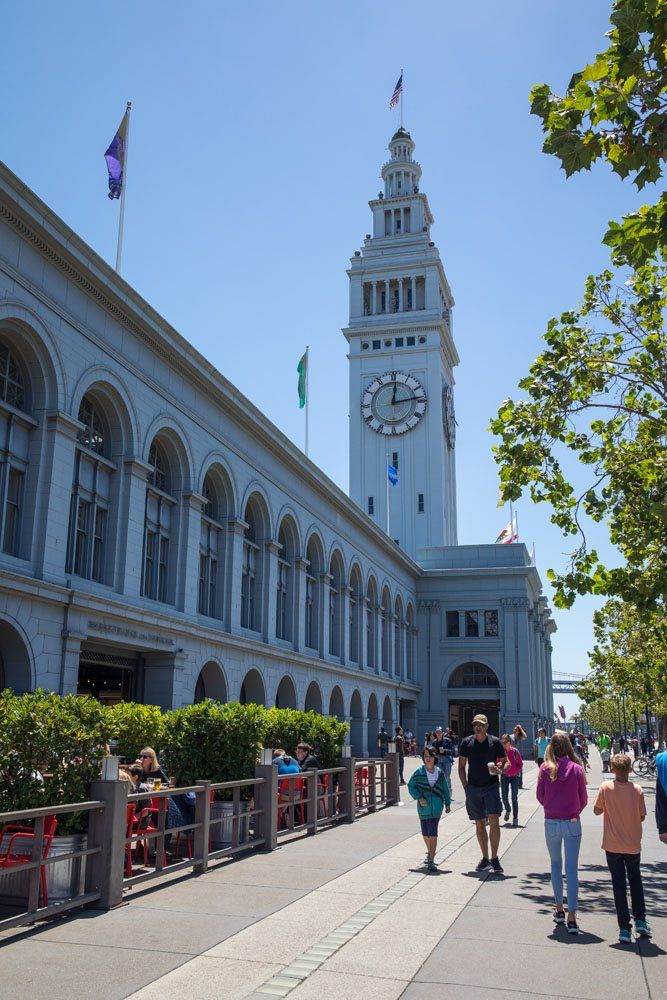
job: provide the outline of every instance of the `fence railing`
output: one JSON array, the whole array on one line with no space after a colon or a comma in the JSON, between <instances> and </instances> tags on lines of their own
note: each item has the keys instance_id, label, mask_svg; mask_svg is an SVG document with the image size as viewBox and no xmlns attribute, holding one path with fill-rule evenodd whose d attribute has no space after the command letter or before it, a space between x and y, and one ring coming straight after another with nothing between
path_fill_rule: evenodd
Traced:
<instances>
[{"instance_id":1,"label":"fence railing","mask_svg":"<svg viewBox=\"0 0 667 1000\"><path fill-rule=\"evenodd\" d=\"M92 782L90 801L0 814L0 824L19 827L20 851L16 839L10 846L11 829L0 838L0 883L7 884L8 875L19 884L18 875L28 875L27 891L13 894L9 916L0 917L0 930L28 923L88 904L107 910L121 903L125 889L183 870L204 873L211 861L256 849L274 851L279 838L297 834L313 835L322 829L342 822L353 823L357 816L397 801L400 796L397 754L383 759L357 762L345 756L338 767L279 776L274 764L258 764L253 778L224 782L198 781L195 785L127 795L128 782L103 780ZM72 812L90 814L85 848L50 855L52 818ZM74 884L69 896L54 903L47 900L48 873L52 866L78 860L85 866L85 884ZM172 797L179 806L179 814L189 822L169 826L169 801Z\"/></svg>"}]
</instances>

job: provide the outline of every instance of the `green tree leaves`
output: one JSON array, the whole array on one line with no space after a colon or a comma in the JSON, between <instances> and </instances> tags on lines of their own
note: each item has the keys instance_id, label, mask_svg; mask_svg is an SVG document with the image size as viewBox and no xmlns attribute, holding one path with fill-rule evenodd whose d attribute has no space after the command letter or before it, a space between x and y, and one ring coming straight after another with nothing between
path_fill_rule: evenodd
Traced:
<instances>
[{"instance_id":1,"label":"green tree leaves","mask_svg":"<svg viewBox=\"0 0 667 1000\"><path fill-rule=\"evenodd\" d=\"M579 593L618 595L645 608L663 604L667 590L667 349L663 317L667 302L667 196L663 194L659 201L610 224L604 239L615 265L633 269L626 282L609 271L588 277L581 306L549 321L544 338L545 348L519 384L524 398L504 400L490 426L501 442L495 449L504 500L516 499L524 493L551 506L553 523L576 542L566 571L550 571L557 606L570 606ZM608 48L572 77L565 96L558 96L544 83L531 91L531 112L543 122L544 151L558 158L568 177L604 159L620 177L631 177L638 188L661 177L667 144L667 0L616 0L612 8ZM623 556L623 566L607 569L586 540L587 521L607 524L610 539ZM584 484L574 488L567 471L574 458Z\"/></svg>"}]
</instances>

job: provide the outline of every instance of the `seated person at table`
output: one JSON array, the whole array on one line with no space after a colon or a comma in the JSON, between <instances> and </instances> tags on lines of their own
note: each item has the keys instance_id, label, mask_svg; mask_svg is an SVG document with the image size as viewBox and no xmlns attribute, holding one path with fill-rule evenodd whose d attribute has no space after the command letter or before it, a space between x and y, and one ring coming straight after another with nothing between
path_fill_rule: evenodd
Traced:
<instances>
[{"instance_id":1,"label":"seated person at table","mask_svg":"<svg viewBox=\"0 0 667 1000\"><path fill-rule=\"evenodd\" d=\"M281 776L291 774L299 774L301 770L298 762L287 754L285 750L281 749L275 749L273 753L273 763L278 765L278 775Z\"/></svg>"},{"instance_id":2,"label":"seated person at table","mask_svg":"<svg viewBox=\"0 0 667 1000\"><path fill-rule=\"evenodd\" d=\"M155 751L150 747L146 747L140 753L136 762L143 768L143 781L159 779L166 784L168 783L168 777L164 770L160 767Z\"/></svg>"}]
</instances>

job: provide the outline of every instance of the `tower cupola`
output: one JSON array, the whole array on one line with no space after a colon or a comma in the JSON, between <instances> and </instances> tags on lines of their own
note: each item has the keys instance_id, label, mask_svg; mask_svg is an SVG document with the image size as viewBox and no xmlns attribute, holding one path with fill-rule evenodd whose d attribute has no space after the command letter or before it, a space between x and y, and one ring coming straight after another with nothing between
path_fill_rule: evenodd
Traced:
<instances>
[{"instance_id":1,"label":"tower cupola","mask_svg":"<svg viewBox=\"0 0 667 1000\"><path fill-rule=\"evenodd\" d=\"M385 184L384 196L388 198L403 197L418 193L422 170L420 165L412 159L415 145L409 132L401 126L391 139L388 147L392 158L383 165L381 174Z\"/></svg>"}]
</instances>

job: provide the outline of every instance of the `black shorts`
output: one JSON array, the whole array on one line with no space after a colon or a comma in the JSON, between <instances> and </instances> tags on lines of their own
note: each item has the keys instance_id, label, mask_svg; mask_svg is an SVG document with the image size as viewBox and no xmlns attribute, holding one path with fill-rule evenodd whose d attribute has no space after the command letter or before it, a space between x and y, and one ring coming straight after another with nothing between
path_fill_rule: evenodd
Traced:
<instances>
[{"instance_id":1,"label":"black shorts","mask_svg":"<svg viewBox=\"0 0 667 1000\"><path fill-rule=\"evenodd\" d=\"M421 829L422 835L425 837L437 837L438 831L439 818L433 817L424 819L420 819Z\"/></svg>"},{"instance_id":2,"label":"black shorts","mask_svg":"<svg viewBox=\"0 0 667 1000\"><path fill-rule=\"evenodd\" d=\"M484 786L472 786L468 783L466 787L466 808L469 819L476 821L483 820L492 815L500 816L502 809L498 782L492 785Z\"/></svg>"}]
</instances>

